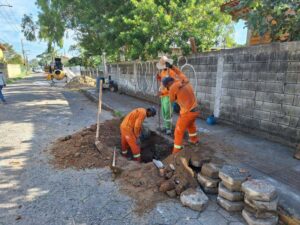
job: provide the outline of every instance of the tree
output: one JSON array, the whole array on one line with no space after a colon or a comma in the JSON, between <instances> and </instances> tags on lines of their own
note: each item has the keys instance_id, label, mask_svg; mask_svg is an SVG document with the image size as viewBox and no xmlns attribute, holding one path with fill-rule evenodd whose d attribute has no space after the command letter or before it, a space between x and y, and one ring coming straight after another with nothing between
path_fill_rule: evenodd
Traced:
<instances>
[{"instance_id":1,"label":"tree","mask_svg":"<svg viewBox=\"0 0 300 225\"><path fill-rule=\"evenodd\" d=\"M29 63L30 67L33 68L39 67L39 60L35 58L35 59L30 60Z\"/></svg>"},{"instance_id":2,"label":"tree","mask_svg":"<svg viewBox=\"0 0 300 225\"><path fill-rule=\"evenodd\" d=\"M235 7L240 8L247 7L252 10L247 14L246 18L247 22L246 25L252 30L261 36L268 32L270 33L272 40L291 41L295 41L300 40L300 6L299 1L293 0L259 0L261 1L253 0L240 0L240 4Z\"/></svg>"},{"instance_id":3,"label":"tree","mask_svg":"<svg viewBox=\"0 0 300 225\"><path fill-rule=\"evenodd\" d=\"M60 46L65 30L72 29L76 31L76 37L81 47L91 56L99 56L106 51L109 60L117 60L120 53L124 54L128 59L136 59L140 58L147 59L157 57L158 52L171 52L171 46L180 47L186 55L190 52L190 47L188 43L189 38L193 37L200 51L209 49L216 44L220 37L228 39L230 38L228 31L226 28L231 21L229 16L220 12L220 6L223 0L122 0L51 0L37 0L37 4L40 9L39 18L36 24L39 28L39 37L50 42ZM23 31L35 30L31 22L25 22ZM22 21L28 21L28 18L24 17Z\"/></svg>"},{"instance_id":4,"label":"tree","mask_svg":"<svg viewBox=\"0 0 300 225\"><path fill-rule=\"evenodd\" d=\"M24 61L21 55L16 52L13 48L13 46L7 43L4 43L3 46L5 47L6 51L4 53L4 61L9 64L24 64Z\"/></svg>"}]
</instances>

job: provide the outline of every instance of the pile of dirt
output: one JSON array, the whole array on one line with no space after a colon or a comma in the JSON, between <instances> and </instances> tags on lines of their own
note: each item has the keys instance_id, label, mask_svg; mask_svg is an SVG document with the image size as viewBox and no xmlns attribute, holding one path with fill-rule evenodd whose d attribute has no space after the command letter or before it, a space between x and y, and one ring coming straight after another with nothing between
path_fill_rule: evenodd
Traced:
<instances>
[{"instance_id":1,"label":"pile of dirt","mask_svg":"<svg viewBox=\"0 0 300 225\"><path fill-rule=\"evenodd\" d=\"M191 166L192 161L204 162L209 157L214 157L214 151L208 146L204 144L196 146L188 146L178 154L174 155L170 155L171 153L172 145L165 139L152 132L146 140L142 142L141 149L141 154L142 160L146 163L137 163L121 156L119 151L120 147L120 133L119 128L121 119L114 119L100 124L100 135L99 139L104 147L99 152L95 146L95 138L96 126L93 125L78 132L72 135L61 138L57 140L50 150L53 156L52 162L56 168L62 169L70 167L75 169L98 168L107 167L111 166L113 151L114 148L118 149L117 154L117 166L121 168L122 172L115 177L115 181L119 183L120 189L122 192L132 197L136 202L136 207L135 209L137 213L144 213L152 209L157 203L170 197L176 197L183 191L188 188L198 186L195 176L198 169ZM158 158L164 163L165 169L159 171L152 162L152 158Z\"/></svg>"},{"instance_id":2,"label":"pile of dirt","mask_svg":"<svg viewBox=\"0 0 300 225\"><path fill-rule=\"evenodd\" d=\"M72 89L74 88L91 87L96 87L96 80L93 78L86 76L76 76L67 83L65 87Z\"/></svg>"}]
</instances>

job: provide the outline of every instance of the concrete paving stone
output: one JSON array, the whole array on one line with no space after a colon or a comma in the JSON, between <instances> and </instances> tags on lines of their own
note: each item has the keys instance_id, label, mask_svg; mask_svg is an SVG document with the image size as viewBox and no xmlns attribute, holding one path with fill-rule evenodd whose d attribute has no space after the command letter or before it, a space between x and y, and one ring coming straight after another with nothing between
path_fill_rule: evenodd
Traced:
<instances>
[{"instance_id":1,"label":"concrete paving stone","mask_svg":"<svg viewBox=\"0 0 300 225\"><path fill-rule=\"evenodd\" d=\"M222 183L225 187L226 188L230 191L235 192L241 192L241 186L240 182L232 184L227 182L226 180L222 180Z\"/></svg>"},{"instance_id":2,"label":"concrete paving stone","mask_svg":"<svg viewBox=\"0 0 300 225\"><path fill-rule=\"evenodd\" d=\"M219 183L218 192L219 196L220 196L230 201L242 201L244 198L244 194L243 192L233 191L228 190L223 184L223 182L221 182Z\"/></svg>"},{"instance_id":3,"label":"concrete paving stone","mask_svg":"<svg viewBox=\"0 0 300 225\"><path fill-rule=\"evenodd\" d=\"M209 162L212 159L208 158L202 158L202 156L194 154L191 157L190 161L191 165L197 168L201 168L204 164Z\"/></svg>"},{"instance_id":4,"label":"concrete paving stone","mask_svg":"<svg viewBox=\"0 0 300 225\"><path fill-rule=\"evenodd\" d=\"M197 179L199 183L200 183L202 187L213 188L217 188L218 186L219 181L220 183L220 179L216 179L205 176L200 173L197 174Z\"/></svg>"},{"instance_id":5,"label":"concrete paving stone","mask_svg":"<svg viewBox=\"0 0 300 225\"><path fill-rule=\"evenodd\" d=\"M238 222L230 222L229 225L248 225L246 223Z\"/></svg>"},{"instance_id":6,"label":"concrete paving stone","mask_svg":"<svg viewBox=\"0 0 300 225\"><path fill-rule=\"evenodd\" d=\"M229 165L226 165L222 167L222 168L219 172L219 178L225 183L223 183L226 187L229 186L230 190L232 190L239 191L238 187L241 187L241 185L245 180L246 182L247 177L250 175L248 171L242 168L237 167Z\"/></svg>"},{"instance_id":7,"label":"concrete paving stone","mask_svg":"<svg viewBox=\"0 0 300 225\"><path fill-rule=\"evenodd\" d=\"M242 215L245 220L248 224L249 225L276 225L278 222L278 216L270 217L272 218L261 219L257 219L254 214L245 209L242 211Z\"/></svg>"},{"instance_id":8,"label":"concrete paving stone","mask_svg":"<svg viewBox=\"0 0 300 225\"><path fill-rule=\"evenodd\" d=\"M277 197L269 202L264 201L252 200L245 197L244 202L251 207L260 211L277 211L278 201L279 201L279 197Z\"/></svg>"},{"instance_id":9,"label":"concrete paving stone","mask_svg":"<svg viewBox=\"0 0 300 225\"><path fill-rule=\"evenodd\" d=\"M185 219L181 219L178 221L177 221L176 225L205 225L201 223L198 219L186 218Z\"/></svg>"},{"instance_id":10,"label":"concrete paving stone","mask_svg":"<svg viewBox=\"0 0 300 225\"><path fill-rule=\"evenodd\" d=\"M230 222L243 222L244 220L242 216L241 215L240 211L234 212L226 211L224 208L220 207L218 207L220 208L216 211L220 214L227 220Z\"/></svg>"},{"instance_id":11,"label":"concrete paving stone","mask_svg":"<svg viewBox=\"0 0 300 225\"><path fill-rule=\"evenodd\" d=\"M198 211L202 211L207 207L208 203L208 198L203 191L199 188L193 189L195 188L190 188L181 193L180 198L182 204L194 210Z\"/></svg>"},{"instance_id":12,"label":"concrete paving stone","mask_svg":"<svg viewBox=\"0 0 300 225\"><path fill-rule=\"evenodd\" d=\"M214 195L218 194L218 188L216 187L211 188L207 187L202 187L203 191L207 194L214 194Z\"/></svg>"},{"instance_id":13,"label":"concrete paving stone","mask_svg":"<svg viewBox=\"0 0 300 225\"><path fill-rule=\"evenodd\" d=\"M208 211L206 210L200 213L200 217L197 219L204 225L227 225L229 221L220 214L212 211Z\"/></svg>"},{"instance_id":14,"label":"concrete paving stone","mask_svg":"<svg viewBox=\"0 0 300 225\"><path fill-rule=\"evenodd\" d=\"M261 219L265 219L270 218L276 216L278 216L278 213L275 211L260 211L253 208L246 204L245 203L245 207L244 209L250 213L251 213L256 217L254 218Z\"/></svg>"},{"instance_id":15,"label":"concrete paving stone","mask_svg":"<svg viewBox=\"0 0 300 225\"><path fill-rule=\"evenodd\" d=\"M242 184L242 190L249 201L250 200L267 201L271 201L277 197L276 187L275 189L275 187L265 180L256 179L252 179Z\"/></svg>"},{"instance_id":16,"label":"concrete paving stone","mask_svg":"<svg viewBox=\"0 0 300 225\"><path fill-rule=\"evenodd\" d=\"M225 199L219 196L218 195L217 200L218 204L226 210L230 212L241 211L244 207L244 202L240 201L241 202L232 202Z\"/></svg>"},{"instance_id":17,"label":"concrete paving stone","mask_svg":"<svg viewBox=\"0 0 300 225\"><path fill-rule=\"evenodd\" d=\"M208 177L216 179L220 178L219 177L219 175L220 165L219 165L212 163L206 163L202 166L201 170L201 174Z\"/></svg>"}]
</instances>

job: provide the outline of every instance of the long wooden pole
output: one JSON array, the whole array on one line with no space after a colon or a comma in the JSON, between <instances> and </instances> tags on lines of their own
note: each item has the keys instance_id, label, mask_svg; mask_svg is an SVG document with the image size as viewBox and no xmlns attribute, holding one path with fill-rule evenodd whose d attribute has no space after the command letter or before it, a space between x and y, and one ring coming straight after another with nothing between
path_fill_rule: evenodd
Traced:
<instances>
[{"instance_id":1,"label":"long wooden pole","mask_svg":"<svg viewBox=\"0 0 300 225\"><path fill-rule=\"evenodd\" d=\"M100 116L102 109L102 82L103 82L101 78L100 82L99 91L99 97L98 108L97 119L97 123L96 138L96 142L99 138L99 128L100 120Z\"/></svg>"}]
</instances>

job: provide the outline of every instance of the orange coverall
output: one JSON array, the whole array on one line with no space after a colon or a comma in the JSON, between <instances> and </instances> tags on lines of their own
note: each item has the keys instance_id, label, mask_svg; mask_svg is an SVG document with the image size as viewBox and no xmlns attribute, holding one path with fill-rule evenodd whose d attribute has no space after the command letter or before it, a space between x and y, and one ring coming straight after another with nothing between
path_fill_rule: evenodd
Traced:
<instances>
[{"instance_id":1,"label":"orange coverall","mask_svg":"<svg viewBox=\"0 0 300 225\"><path fill-rule=\"evenodd\" d=\"M199 111L197 109L197 100L194 93L192 86L188 82L187 84L183 84L177 81L172 84L169 90L170 101L172 102L176 101L180 106L180 114L176 124L174 135L174 143L173 154L179 152L182 148L183 139L185 130L187 129L189 134L190 141L193 143L197 143L198 141L196 123L196 119L199 115Z\"/></svg>"},{"instance_id":2,"label":"orange coverall","mask_svg":"<svg viewBox=\"0 0 300 225\"><path fill-rule=\"evenodd\" d=\"M139 108L135 109L126 116L122 122L120 126L121 136L121 146L122 154L126 156L129 146L131 150L133 155L134 160L140 161L140 147L137 143L137 138L139 138L141 132L142 124L146 116L146 109L142 108Z\"/></svg>"},{"instance_id":3,"label":"orange coverall","mask_svg":"<svg viewBox=\"0 0 300 225\"><path fill-rule=\"evenodd\" d=\"M189 81L187 77L182 73L180 69L175 66L172 66L172 69L170 69L162 70L160 74L158 74L157 79L157 80L162 81L165 77L169 76L173 78L175 79L173 80L181 81L183 83L188 83ZM166 96L168 96L168 89L162 86L161 84L160 91L160 95L161 97Z\"/></svg>"}]
</instances>

